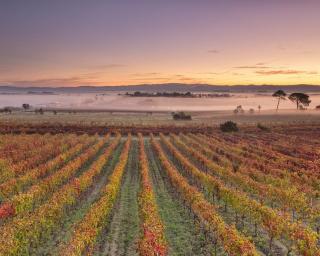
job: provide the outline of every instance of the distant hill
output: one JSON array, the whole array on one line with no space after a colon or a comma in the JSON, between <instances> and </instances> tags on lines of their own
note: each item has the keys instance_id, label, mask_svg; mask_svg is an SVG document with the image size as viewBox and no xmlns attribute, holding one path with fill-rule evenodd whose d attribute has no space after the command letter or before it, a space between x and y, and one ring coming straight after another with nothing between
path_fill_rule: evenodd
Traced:
<instances>
[{"instance_id":1,"label":"distant hill","mask_svg":"<svg viewBox=\"0 0 320 256\"><path fill-rule=\"evenodd\" d=\"M191 84L171 83L166 84L147 84L133 85L111 86L89 86L67 87L35 87L31 86L29 87L7 86L0 86L0 93L18 93L41 94L70 93L96 93L119 92L131 92L135 91L156 92L188 92L186 91L195 92L265 92L271 92L280 89L290 92L320 92L320 85L309 85L305 84L291 85L283 85L279 86L275 85L239 85L225 86L205 84Z\"/></svg>"}]
</instances>

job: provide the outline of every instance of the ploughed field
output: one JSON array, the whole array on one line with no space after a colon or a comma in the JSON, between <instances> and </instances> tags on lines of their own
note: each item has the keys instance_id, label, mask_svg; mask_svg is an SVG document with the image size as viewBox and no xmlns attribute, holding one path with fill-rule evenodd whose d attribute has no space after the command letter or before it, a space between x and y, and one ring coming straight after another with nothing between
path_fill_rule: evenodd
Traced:
<instances>
[{"instance_id":1,"label":"ploughed field","mask_svg":"<svg viewBox=\"0 0 320 256\"><path fill-rule=\"evenodd\" d=\"M320 225L320 132L300 129L289 131L280 128L273 132L248 132L225 134L219 132L147 135L114 134L92 135L56 134L0 135L0 255L304 255L309 256L320 255L319 229Z\"/></svg>"}]
</instances>

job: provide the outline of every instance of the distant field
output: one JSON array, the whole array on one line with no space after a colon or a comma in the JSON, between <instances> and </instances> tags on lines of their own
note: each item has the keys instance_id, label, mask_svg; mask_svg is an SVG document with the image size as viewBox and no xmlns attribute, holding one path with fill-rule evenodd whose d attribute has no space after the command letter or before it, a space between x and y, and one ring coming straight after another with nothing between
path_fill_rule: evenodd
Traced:
<instances>
[{"instance_id":1,"label":"distant field","mask_svg":"<svg viewBox=\"0 0 320 256\"><path fill-rule=\"evenodd\" d=\"M271 96L273 92L260 93L252 92L241 93L237 92L227 92L229 97L200 98L170 97L132 97L118 94L124 94L125 91L117 92L95 93L68 93L60 92L57 94L30 94L26 93L10 94L0 94L0 108L7 107L20 107L25 103L30 104L34 109L39 108L75 109L104 110L120 110L124 111L128 110L143 111L213 111L234 110L239 104L246 110L253 109L258 111L259 104L263 110L272 110L276 108L277 104L277 99ZM311 102L308 109L313 110L316 106L320 104L320 94L317 92L305 92L310 96ZM290 110L296 108L295 104L289 100L283 100L280 105L280 109ZM157 92L161 92L159 88Z\"/></svg>"},{"instance_id":2,"label":"distant field","mask_svg":"<svg viewBox=\"0 0 320 256\"><path fill-rule=\"evenodd\" d=\"M252 114L247 113L234 115L232 111L212 111L190 112L185 112L192 116L192 121L174 121L170 112L131 111L133 112L124 111L82 110L58 110L56 116L52 110L45 111L43 115L37 114L33 112L28 112L18 111L11 114L0 113L0 122L4 123L29 124L41 124L45 123L60 124L98 125L99 126L133 126L137 125L148 126L152 125L189 126L215 126L228 120L232 120L244 125L248 124L251 125L259 122L271 125L276 124L301 123L319 123L320 119L320 111L314 110L303 111L287 110L281 110L277 113L274 111L261 111L261 113L256 112Z\"/></svg>"},{"instance_id":3,"label":"distant field","mask_svg":"<svg viewBox=\"0 0 320 256\"><path fill-rule=\"evenodd\" d=\"M108 134L91 136L86 134L79 136L71 133L19 135L0 135L0 255L200 255L291 255L320 256L319 238L320 218L320 130L318 125L306 125L298 124L294 126L273 126L270 132L245 127L239 133L223 133L216 131L201 133L181 133L177 135L171 133L155 135Z\"/></svg>"}]
</instances>

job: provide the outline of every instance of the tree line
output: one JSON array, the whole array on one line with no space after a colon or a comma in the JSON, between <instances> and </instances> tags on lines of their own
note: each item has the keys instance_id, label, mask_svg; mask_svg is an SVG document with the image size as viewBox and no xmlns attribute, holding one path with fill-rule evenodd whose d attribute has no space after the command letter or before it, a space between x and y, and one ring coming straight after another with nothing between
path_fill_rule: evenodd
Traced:
<instances>
[{"instance_id":1,"label":"tree line","mask_svg":"<svg viewBox=\"0 0 320 256\"><path fill-rule=\"evenodd\" d=\"M309 95L308 95L304 93L291 93L288 97L289 100L296 104L296 109L304 109L304 107L308 107L311 102L310 98L309 100ZM286 98L287 94L282 90L277 90L272 96L277 98L278 100L276 110L278 111L281 99L282 100L286 100Z\"/></svg>"}]
</instances>

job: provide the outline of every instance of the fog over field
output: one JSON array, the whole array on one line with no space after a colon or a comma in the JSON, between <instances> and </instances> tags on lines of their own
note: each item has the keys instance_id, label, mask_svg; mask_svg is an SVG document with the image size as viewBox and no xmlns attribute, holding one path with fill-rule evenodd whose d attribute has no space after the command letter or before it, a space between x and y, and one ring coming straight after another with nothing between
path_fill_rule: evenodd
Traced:
<instances>
[{"instance_id":1,"label":"fog over field","mask_svg":"<svg viewBox=\"0 0 320 256\"><path fill-rule=\"evenodd\" d=\"M21 107L22 103L27 103L36 108L63 108L86 109L138 110L141 111L176 111L180 110L189 111L203 111L226 110L233 110L238 105L242 105L244 109L248 109L252 108L256 109L260 104L263 110L270 110L275 108L277 100L271 96L271 93L230 93L231 97L201 98L183 98L161 97L131 97L117 94L117 92L104 94L87 93L55 94L4 94L0 95L0 107L12 106L13 107ZM313 109L320 104L320 93L310 93L311 104L308 109ZM295 104L288 99L280 102L280 109L295 109Z\"/></svg>"}]
</instances>

